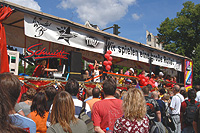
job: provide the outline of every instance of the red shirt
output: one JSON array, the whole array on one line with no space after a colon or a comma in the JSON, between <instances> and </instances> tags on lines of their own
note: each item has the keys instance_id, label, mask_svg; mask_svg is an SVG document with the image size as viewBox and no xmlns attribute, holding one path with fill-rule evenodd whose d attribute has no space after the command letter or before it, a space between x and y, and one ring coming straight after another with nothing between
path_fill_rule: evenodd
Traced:
<instances>
[{"instance_id":1,"label":"red shirt","mask_svg":"<svg viewBox=\"0 0 200 133\"><path fill-rule=\"evenodd\" d=\"M122 100L114 98L110 99L104 99L95 103L94 104L92 108L92 119L94 123L94 126L100 126L101 129L105 131L106 128L109 127L110 130L113 130L115 122L118 118L122 117L123 113L122 108Z\"/></svg>"},{"instance_id":2,"label":"red shirt","mask_svg":"<svg viewBox=\"0 0 200 133\"><path fill-rule=\"evenodd\" d=\"M38 77L42 76L43 71L45 67L41 65L38 65L34 70L33 74L31 75L34 77Z\"/></svg>"}]
</instances>

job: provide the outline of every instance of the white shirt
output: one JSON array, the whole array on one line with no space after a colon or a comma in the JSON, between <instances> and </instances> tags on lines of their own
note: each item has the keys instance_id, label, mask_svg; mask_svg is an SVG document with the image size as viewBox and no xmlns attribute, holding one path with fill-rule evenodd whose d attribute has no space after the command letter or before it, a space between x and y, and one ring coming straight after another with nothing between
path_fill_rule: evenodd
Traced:
<instances>
[{"instance_id":1,"label":"white shirt","mask_svg":"<svg viewBox=\"0 0 200 133\"><path fill-rule=\"evenodd\" d=\"M177 93L174 97L173 95L170 105L170 107L174 109L172 111L171 114L180 114L181 103L184 101L184 97L179 93Z\"/></svg>"},{"instance_id":2,"label":"white shirt","mask_svg":"<svg viewBox=\"0 0 200 133\"><path fill-rule=\"evenodd\" d=\"M95 77L99 75L99 70L94 70L94 77ZM98 77L94 79L94 82L100 82L100 77Z\"/></svg>"},{"instance_id":3,"label":"white shirt","mask_svg":"<svg viewBox=\"0 0 200 133\"><path fill-rule=\"evenodd\" d=\"M196 99L195 100L199 102L200 102L200 92L199 90L196 94Z\"/></svg>"}]
</instances>

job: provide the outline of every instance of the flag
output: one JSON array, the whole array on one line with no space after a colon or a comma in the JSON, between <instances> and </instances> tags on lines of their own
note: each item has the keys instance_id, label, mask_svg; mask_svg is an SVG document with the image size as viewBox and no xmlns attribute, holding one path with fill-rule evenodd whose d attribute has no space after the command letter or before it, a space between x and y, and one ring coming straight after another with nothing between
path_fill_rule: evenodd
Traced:
<instances>
[{"instance_id":1,"label":"flag","mask_svg":"<svg viewBox=\"0 0 200 133\"><path fill-rule=\"evenodd\" d=\"M138 82L135 88L140 89L141 91L141 86L140 88L139 84Z\"/></svg>"}]
</instances>

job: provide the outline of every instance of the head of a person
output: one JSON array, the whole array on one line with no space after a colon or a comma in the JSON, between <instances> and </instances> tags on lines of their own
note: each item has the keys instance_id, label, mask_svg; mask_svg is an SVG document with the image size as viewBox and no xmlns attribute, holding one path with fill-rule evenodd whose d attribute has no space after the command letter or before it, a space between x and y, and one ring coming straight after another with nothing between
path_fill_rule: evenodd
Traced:
<instances>
[{"instance_id":1,"label":"head of a person","mask_svg":"<svg viewBox=\"0 0 200 133\"><path fill-rule=\"evenodd\" d=\"M10 73L3 73L1 74L0 75L0 90L1 100L0 98L1 103L5 103L4 102L8 105L5 106L7 106L9 110L6 111L11 111L14 107L20 94L21 90L21 85L19 79L14 75Z\"/></svg>"},{"instance_id":2,"label":"head of a person","mask_svg":"<svg viewBox=\"0 0 200 133\"><path fill-rule=\"evenodd\" d=\"M195 88L196 92L200 91L200 85L196 85Z\"/></svg>"},{"instance_id":3,"label":"head of a person","mask_svg":"<svg viewBox=\"0 0 200 133\"><path fill-rule=\"evenodd\" d=\"M65 86L65 91L67 91L70 95L75 96L78 94L79 90L79 84L77 80L75 79L69 79Z\"/></svg>"},{"instance_id":4,"label":"head of a person","mask_svg":"<svg viewBox=\"0 0 200 133\"><path fill-rule=\"evenodd\" d=\"M88 97L91 96L92 96L92 92L93 88L89 87L86 88L86 93Z\"/></svg>"},{"instance_id":5,"label":"head of a person","mask_svg":"<svg viewBox=\"0 0 200 133\"><path fill-rule=\"evenodd\" d=\"M44 116L47 109L47 104L46 97L45 93L41 92L40 92L36 94L33 99L31 107L31 112L34 111L36 111L39 116L43 118L46 116Z\"/></svg>"},{"instance_id":6,"label":"head of a person","mask_svg":"<svg viewBox=\"0 0 200 133\"><path fill-rule=\"evenodd\" d=\"M142 87L142 92L143 90L144 95L149 95L149 88L147 86L143 86L145 87Z\"/></svg>"},{"instance_id":7,"label":"head of a person","mask_svg":"<svg viewBox=\"0 0 200 133\"><path fill-rule=\"evenodd\" d=\"M179 92L180 90L180 86L179 85L175 85L173 88L173 93L175 94Z\"/></svg>"},{"instance_id":8,"label":"head of a person","mask_svg":"<svg viewBox=\"0 0 200 133\"><path fill-rule=\"evenodd\" d=\"M116 89L115 93L114 97L115 95L115 98L119 99L121 94L120 90L118 89Z\"/></svg>"},{"instance_id":9,"label":"head of a person","mask_svg":"<svg viewBox=\"0 0 200 133\"><path fill-rule=\"evenodd\" d=\"M113 95L114 96L117 86L115 80L113 78L109 78L105 80L103 84L103 90L105 95Z\"/></svg>"},{"instance_id":10,"label":"head of a person","mask_svg":"<svg viewBox=\"0 0 200 133\"><path fill-rule=\"evenodd\" d=\"M163 100L169 100L170 99L170 95L166 93L163 95Z\"/></svg>"},{"instance_id":11,"label":"head of a person","mask_svg":"<svg viewBox=\"0 0 200 133\"><path fill-rule=\"evenodd\" d=\"M131 120L138 119L136 120L141 120L145 117L146 111L146 102L142 91L138 89L132 88L130 88L124 96L123 101L123 107L124 113L124 117L129 119Z\"/></svg>"},{"instance_id":12,"label":"head of a person","mask_svg":"<svg viewBox=\"0 0 200 133\"><path fill-rule=\"evenodd\" d=\"M99 98L100 93L100 89L98 87L94 87L92 91L93 98Z\"/></svg>"},{"instance_id":13,"label":"head of a person","mask_svg":"<svg viewBox=\"0 0 200 133\"><path fill-rule=\"evenodd\" d=\"M46 60L42 60L40 63L40 65L45 66L46 66Z\"/></svg>"},{"instance_id":14,"label":"head of a person","mask_svg":"<svg viewBox=\"0 0 200 133\"><path fill-rule=\"evenodd\" d=\"M162 95L166 93L166 90L163 88L162 88L159 90L160 94L161 95Z\"/></svg>"},{"instance_id":15,"label":"head of a person","mask_svg":"<svg viewBox=\"0 0 200 133\"><path fill-rule=\"evenodd\" d=\"M151 94L151 96L152 98L157 100L159 97L159 95L157 91L153 91Z\"/></svg>"},{"instance_id":16,"label":"head of a person","mask_svg":"<svg viewBox=\"0 0 200 133\"><path fill-rule=\"evenodd\" d=\"M99 66L99 64L96 64L95 68L93 69L98 70Z\"/></svg>"},{"instance_id":17,"label":"head of a person","mask_svg":"<svg viewBox=\"0 0 200 133\"><path fill-rule=\"evenodd\" d=\"M134 71L133 67L132 69L131 67L129 70L130 75L133 75Z\"/></svg>"},{"instance_id":18,"label":"head of a person","mask_svg":"<svg viewBox=\"0 0 200 133\"><path fill-rule=\"evenodd\" d=\"M183 95L184 98L188 97L187 96L186 88L185 87L181 87L180 90L180 94Z\"/></svg>"},{"instance_id":19,"label":"head of a person","mask_svg":"<svg viewBox=\"0 0 200 133\"><path fill-rule=\"evenodd\" d=\"M188 99L191 99L190 103L191 101L191 103L195 103L196 93L197 92L193 89L189 89L191 90L188 90Z\"/></svg>"},{"instance_id":20,"label":"head of a person","mask_svg":"<svg viewBox=\"0 0 200 133\"><path fill-rule=\"evenodd\" d=\"M159 72L159 77L163 77L164 76L163 72Z\"/></svg>"},{"instance_id":21,"label":"head of a person","mask_svg":"<svg viewBox=\"0 0 200 133\"><path fill-rule=\"evenodd\" d=\"M27 100L27 96L26 93L23 93L21 97L20 102L23 102Z\"/></svg>"},{"instance_id":22,"label":"head of a person","mask_svg":"<svg viewBox=\"0 0 200 133\"><path fill-rule=\"evenodd\" d=\"M53 102L53 106L52 111L50 117L51 124L53 125L57 123L59 123L62 127L65 132L69 132L71 133L72 131L70 127L70 122L72 119L72 122L76 122L75 113L75 108L73 100L71 96L68 92L64 91L62 91L58 93L55 97Z\"/></svg>"},{"instance_id":23,"label":"head of a person","mask_svg":"<svg viewBox=\"0 0 200 133\"><path fill-rule=\"evenodd\" d=\"M123 74L123 68L122 68L120 69L119 70L119 74Z\"/></svg>"},{"instance_id":24,"label":"head of a person","mask_svg":"<svg viewBox=\"0 0 200 133\"><path fill-rule=\"evenodd\" d=\"M45 92L48 99L49 100L53 100L57 92L55 88L56 87L51 86L46 88L45 87Z\"/></svg>"},{"instance_id":25,"label":"head of a person","mask_svg":"<svg viewBox=\"0 0 200 133\"><path fill-rule=\"evenodd\" d=\"M21 87L19 79L14 75L10 73L3 73L1 74L0 75L0 129L2 133L20 132L24 132L23 131L22 129L15 126L13 124L10 119L9 113L12 113L13 110L21 91Z\"/></svg>"},{"instance_id":26,"label":"head of a person","mask_svg":"<svg viewBox=\"0 0 200 133\"><path fill-rule=\"evenodd\" d=\"M126 88L125 90L124 88L121 92L121 96L119 97L123 97L127 92Z\"/></svg>"},{"instance_id":27,"label":"head of a person","mask_svg":"<svg viewBox=\"0 0 200 133\"><path fill-rule=\"evenodd\" d=\"M149 91L152 90L152 85L151 84L147 84L146 87L148 87Z\"/></svg>"},{"instance_id":28,"label":"head of a person","mask_svg":"<svg viewBox=\"0 0 200 133\"><path fill-rule=\"evenodd\" d=\"M26 91L26 95L28 100L32 100L37 92L36 91L34 88L30 88Z\"/></svg>"},{"instance_id":29,"label":"head of a person","mask_svg":"<svg viewBox=\"0 0 200 133\"><path fill-rule=\"evenodd\" d=\"M145 73L146 73L144 69L141 71L141 75L145 75Z\"/></svg>"}]
</instances>

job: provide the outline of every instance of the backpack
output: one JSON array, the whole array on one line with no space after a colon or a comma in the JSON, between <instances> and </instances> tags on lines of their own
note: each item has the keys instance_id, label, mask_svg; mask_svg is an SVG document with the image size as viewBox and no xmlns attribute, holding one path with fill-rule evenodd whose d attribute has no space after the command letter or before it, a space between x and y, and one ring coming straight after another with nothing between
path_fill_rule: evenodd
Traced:
<instances>
[{"instance_id":1,"label":"backpack","mask_svg":"<svg viewBox=\"0 0 200 133\"><path fill-rule=\"evenodd\" d=\"M148 117L149 121L149 133L165 133L166 131L165 127L164 126L161 122L157 122L155 121L151 118L150 117L147 113L146 116Z\"/></svg>"},{"instance_id":2,"label":"backpack","mask_svg":"<svg viewBox=\"0 0 200 133\"><path fill-rule=\"evenodd\" d=\"M192 126L192 123L194 119L195 113L198 107L199 103L192 104L192 102L191 104L188 100L184 101L186 102L187 106L185 110L184 116L185 120L184 118L184 123L189 126Z\"/></svg>"},{"instance_id":3,"label":"backpack","mask_svg":"<svg viewBox=\"0 0 200 133\"><path fill-rule=\"evenodd\" d=\"M155 109L153 103L154 101L152 99L148 99L148 101L146 100L147 113L150 117L154 117L155 119L155 112L154 114Z\"/></svg>"},{"instance_id":4,"label":"backpack","mask_svg":"<svg viewBox=\"0 0 200 133\"><path fill-rule=\"evenodd\" d=\"M89 133L94 133L94 129L93 122L90 118L86 113L85 110L86 102L83 102L81 110L78 118L84 121L87 126L88 132Z\"/></svg>"}]
</instances>

